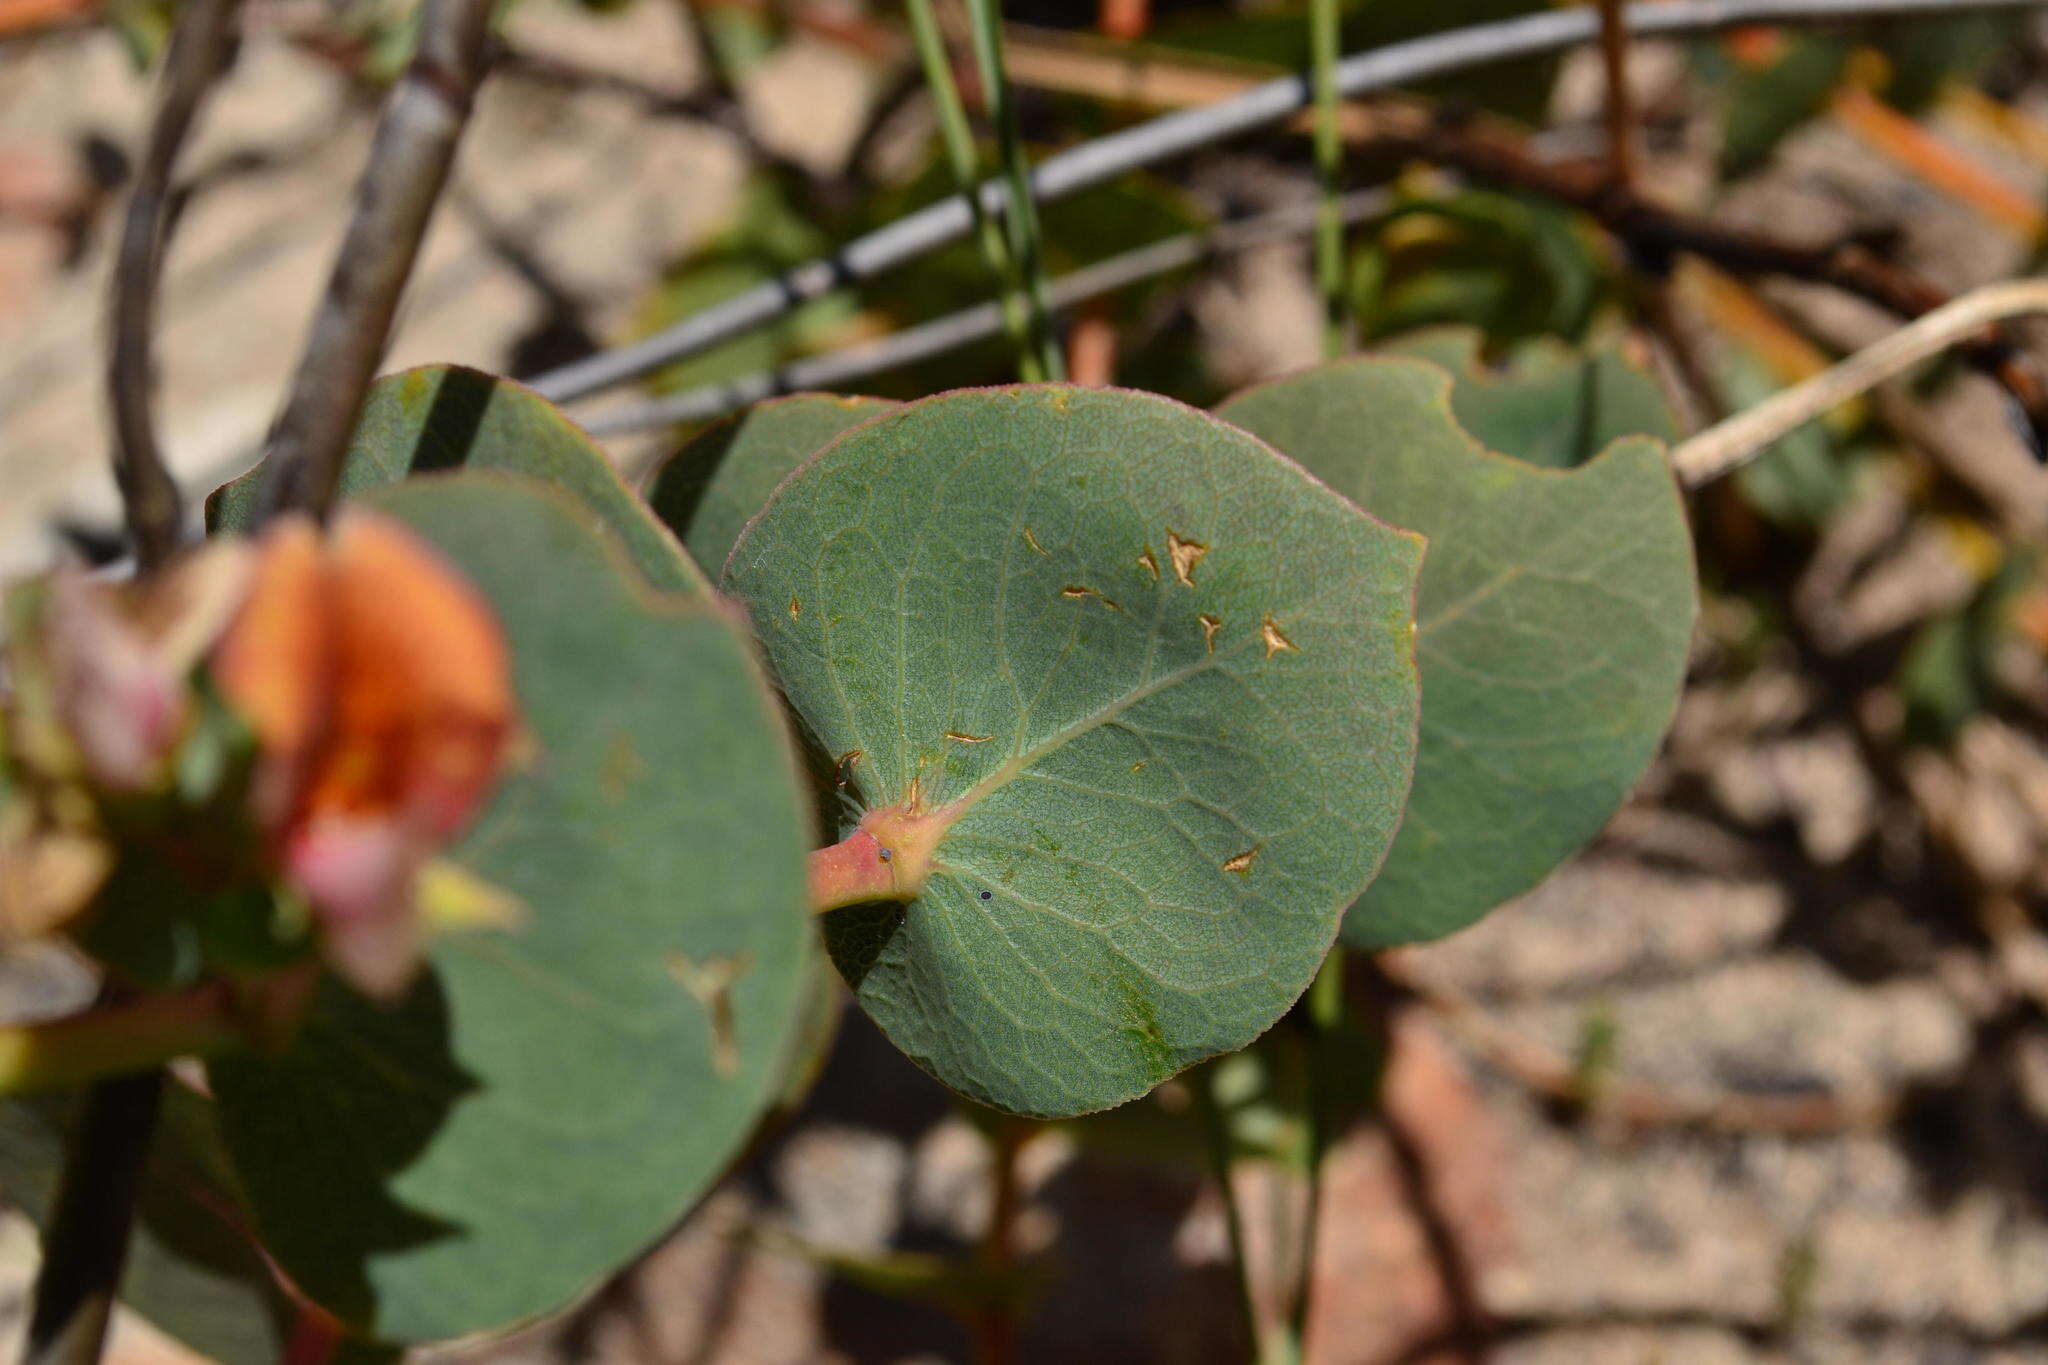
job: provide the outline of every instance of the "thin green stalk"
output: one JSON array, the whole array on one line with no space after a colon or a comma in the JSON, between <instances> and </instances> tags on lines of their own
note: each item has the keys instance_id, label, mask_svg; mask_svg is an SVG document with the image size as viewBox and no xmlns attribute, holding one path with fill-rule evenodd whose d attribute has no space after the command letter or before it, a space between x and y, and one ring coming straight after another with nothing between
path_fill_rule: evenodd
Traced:
<instances>
[{"instance_id":1,"label":"thin green stalk","mask_svg":"<svg viewBox=\"0 0 2048 1365\"><path fill-rule=\"evenodd\" d=\"M967 198L977 242L999 291L1004 329L1018 350L1020 375L1029 383L1046 379L1023 300L1019 297L1014 263L1002 230L988 213L978 192L982 174L970 121L953 75L948 50L931 0L906 0L915 46L935 106L946 156L955 182Z\"/></svg>"},{"instance_id":2,"label":"thin green stalk","mask_svg":"<svg viewBox=\"0 0 2048 1365\"><path fill-rule=\"evenodd\" d=\"M1030 328L1047 379L1065 378L1064 360L1052 329L1049 288L1042 248L1042 234L1014 97L1006 76L1002 53L1001 16L994 0L967 0L973 46L997 143L999 159L1008 190L1008 209L1005 219L1012 259L1016 262L1029 305Z\"/></svg>"},{"instance_id":3,"label":"thin green stalk","mask_svg":"<svg viewBox=\"0 0 2048 1365\"><path fill-rule=\"evenodd\" d=\"M1212 1173L1218 1185L1226 1223L1236 1295L1239 1301L1247 1361L1256 1360L1260 1355L1257 1317L1251 1290L1248 1253L1242 1221L1231 1184L1232 1144L1224 1116L1215 1096L1213 1067L1203 1067L1192 1078L1208 1136Z\"/></svg>"},{"instance_id":4,"label":"thin green stalk","mask_svg":"<svg viewBox=\"0 0 2048 1365\"><path fill-rule=\"evenodd\" d=\"M1315 271L1324 314L1323 344L1326 358L1338 358L1344 351L1343 221L1340 207L1342 152L1338 126L1339 96L1336 72L1340 43L1338 0L1310 0L1311 53L1315 119L1313 141L1321 195L1315 242Z\"/></svg>"},{"instance_id":5,"label":"thin green stalk","mask_svg":"<svg viewBox=\"0 0 2048 1365\"><path fill-rule=\"evenodd\" d=\"M1296 1358L1305 1359L1319 1233L1324 1171L1330 1140L1331 1079L1329 1073L1333 1038L1342 1025L1344 1008L1344 948L1333 948L1310 987L1305 1004L1308 1025L1306 1062L1308 1121L1307 1188L1298 1261L1298 1281L1289 1314L1289 1329Z\"/></svg>"}]
</instances>

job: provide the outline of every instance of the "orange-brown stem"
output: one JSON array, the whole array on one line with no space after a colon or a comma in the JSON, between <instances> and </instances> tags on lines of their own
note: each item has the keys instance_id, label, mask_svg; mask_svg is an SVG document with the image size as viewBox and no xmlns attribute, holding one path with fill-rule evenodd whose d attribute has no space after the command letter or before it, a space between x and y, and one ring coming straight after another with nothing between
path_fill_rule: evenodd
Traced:
<instances>
[{"instance_id":1,"label":"orange-brown stem","mask_svg":"<svg viewBox=\"0 0 2048 1365\"><path fill-rule=\"evenodd\" d=\"M813 852L809 859L810 906L818 914L856 903L891 900L908 901L921 893L930 873L933 853L941 836L959 812L955 806L925 811L909 804L872 810L863 817L854 833L838 843Z\"/></svg>"}]
</instances>

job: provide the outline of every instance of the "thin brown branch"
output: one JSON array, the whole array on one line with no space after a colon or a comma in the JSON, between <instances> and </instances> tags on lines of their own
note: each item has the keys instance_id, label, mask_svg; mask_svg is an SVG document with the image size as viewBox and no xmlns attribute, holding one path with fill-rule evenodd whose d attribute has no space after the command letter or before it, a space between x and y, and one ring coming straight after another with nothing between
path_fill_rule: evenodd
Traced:
<instances>
[{"instance_id":1,"label":"thin brown branch","mask_svg":"<svg viewBox=\"0 0 2048 1365\"><path fill-rule=\"evenodd\" d=\"M1396 951L1382 954L1377 964L1388 981L1427 1006L1466 1047L1491 1067L1547 1101L1629 1128L1691 1128L1730 1134L1768 1133L1797 1136L1880 1127L1897 1111L1898 1097L1882 1093L1860 1094L1764 1095L1667 1089L1626 1078L1608 1078L1591 1086L1570 1059L1499 1022L1465 993L1416 963L1411 953Z\"/></svg>"},{"instance_id":2,"label":"thin brown branch","mask_svg":"<svg viewBox=\"0 0 2048 1365\"><path fill-rule=\"evenodd\" d=\"M1631 190L1636 182L1631 136L1633 123L1632 99L1627 76L1627 56L1628 38L1623 10L1627 0L1597 0L1601 19L1600 42L1605 81L1604 111L1608 135L1609 173L1616 186Z\"/></svg>"},{"instance_id":3,"label":"thin brown branch","mask_svg":"<svg viewBox=\"0 0 2048 1365\"><path fill-rule=\"evenodd\" d=\"M151 412L152 343L158 275L169 231L170 181L181 148L205 97L230 62L238 0L194 0L180 15L165 64L160 100L126 214L113 274L110 356L107 375L115 439L113 466L128 529L141 569L153 568L174 553L182 533L183 505L180 492L162 457Z\"/></svg>"},{"instance_id":4,"label":"thin brown branch","mask_svg":"<svg viewBox=\"0 0 2048 1365\"><path fill-rule=\"evenodd\" d=\"M387 103L356 198L355 211L286 404L268 443L269 472L262 491L261 515L302 508L323 516L334 497L357 412L385 349L398 302L448 174L483 71L491 0L429 0L423 20L418 52Z\"/></svg>"}]
</instances>

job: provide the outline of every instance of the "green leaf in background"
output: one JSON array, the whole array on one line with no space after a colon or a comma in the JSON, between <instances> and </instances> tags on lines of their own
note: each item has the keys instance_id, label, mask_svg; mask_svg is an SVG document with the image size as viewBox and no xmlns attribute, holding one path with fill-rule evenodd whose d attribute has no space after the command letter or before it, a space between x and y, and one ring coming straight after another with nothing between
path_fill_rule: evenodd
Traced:
<instances>
[{"instance_id":1,"label":"green leaf in background","mask_svg":"<svg viewBox=\"0 0 2048 1365\"><path fill-rule=\"evenodd\" d=\"M1429 537L1417 607L1424 718L1414 788L1399 836L1378 878L1346 917L1346 940L1371 948L1443 936L1533 886L1601 827L1641 774L1670 722L1681 686L1696 603L1691 543L1679 493L1659 442L1628 438L1574 471L1544 470L1480 448L1451 418L1449 377L1431 364L1404 359L1368 358L1329 365L1249 391L1223 405L1221 415L1268 440L1365 508Z\"/></svg>"},{"instance_id":2,"label":"green leaf in background","mask_svg":"<svg viewBox=\"0 0 2048 1365\"><path fill-rule=\"evenodd\" d=\"M619 540L633 562L654 588L698 594L710 591L704 575L628 487L600 449L553 405L515 382L460 366L420 367L380 379L370 390L353 436L341 482L342 496L357 496L416 474L457 468L494 469L536 478L567 494L591 510ZM207 503L208 523L211 530L245 530L252 524L263 464L217 490Z\"/></svg>"},{"instance_id":3,"label":"green leaf in background","mask_svg":"<svg viewBox=\"0 0 2048 1365\"><path fill-rule=\"evenodd\" d=\"M1812 530L1823 524L1853 494L1859 472L1858 455L1866 453L1831 420L1810 423L1778 440L1736 471L1733 481L1745 500L1766 518L1780 526ZM1741 411L1775 394L1781 386L1765 363L1739 345L1725 346L1716 375L1720 395L1728 411Z\"/></svg>"},{"instance_id":4,"label":"green leaf in background","mask_svg":"<svg viewBox=\"0 0 2048 1365\"><path fill-rule=\"evenodd\" d=\"M451 856L528 907L522 925L445 937L431 947L431 969L400 1007L378 1009L328 982L295 1046L280 1058L226 1058L211 1066L225 1136L266 1244L300 1286L356 1329L393 1341L439 1340L503 1326L563 1306L650 1244L722 1173L779 1090L792 1060L816 931L807 907L803 860L808 826L784 729L741 631L710 600L647 591L591 515L542 485L506 474L465 473L405 481L372 496L449 556L495 607L508 634L532 753Z\"/></svg>"},{"instance_id":5,"label":"green leaf in background","mask_svg":"<svg viewBox=\"0 0 2048 1365\"><path fill-rule=\"evenodd\" d=\"M1748 64L1733 57L1726 38L1692 45L1696 64L1717 85L1723 110L1723 140L1719 161L1722 178L1735 178L1763 168L1780 141L1822 111L1845 70L1852 47L1847 40L1833 34L1806 34L1783 31L1777 34L1777 53L1764 64Z\"/></svg>"},{"instance_id":6,"label":"green leaf in background","mask_svg":"<svg viewBox=\"0 0 2048 1365\"><path fill-rule=\"evenodd\" d=\"M1581 336L1608 284L1608 271L1574 213L1557 205L1518 195L1472 190L1400 204L1364 230L1352 255L1351 298L1361 326L1369 336L1397 335L1422 327L1449 324L1477 325L1495 347L1542 335Z\"/></svg>"},{"instance_id":7,"label":"green leaf in background","mask_svg":"<svg viewBox=\"0 0 2048 1365\"><path fill-rule=\"evenodd\" d=\"M1482 336L1474 329L1442 327L1377 345L1375 352L1431 360L1451 373L1451 409L1459 425L1486 447L1535 465L1563 469L1576 468L1625 436L1648 435L1669 443L1678 437L1677 423L1655 379L1609 348L1581 352L1550 337L1533 340L1513 349L1501 366L1489 367L1481 358Z\"/></svg>"},{"instance_id":8,"label":"green leaf in background","mask_svg":"<svg viewBox=\"0 0 2048 1365\"><path fill-rule=\"evenodd\" d=\"M1416 698L1410 605L1421 540L1366 516L1241 431L1159 396L1056 385L962 392L920 401L844 434L787 480L735 545L721 585L747 604L784 692L822 752L840 757L850 807L842 834L864 813L906 806L943 826L922 892L909 902L847 907L826 918L827 944L863 1006L913 1060L971 1098L1014 1112L1061 1117L1121 1103L1196 1061L1250 1042L1303 991L1328 949L1341 911L1369 881L1397 824L1412 765Z\"/></svg>"},{"instance_id":9,"label":"green leaf in background","mask_svg":"<svg viewBox=\"0 0 2048 1365\"><path fill-rule=\"evenodd\" d=\"M2013 14L1978 14L1942 20L1907 23L1875 23L1870 26L1877 47L1890 62L1890 80L1882 92L1886 100L1909 112L1921 112L1952 82L1976 84L1993 65L2009 59L2024 45L2031 17L2025 12Z\"/></svg>"},{"instance_id":10,"label":"green leaf in background","mask_svg":"<svg viewBox=\"0 0 2048 1365\"><path fill-rule=\"evenodd\" d=\"M747 520L760 510L778 484L811 455L844 430L898 406L887 400L824 394L800 394L764 401L706 428L661 465L649 489L648 502L657 516L681 539L694 559L716 574Z\"/></svg>"}]
</instances>

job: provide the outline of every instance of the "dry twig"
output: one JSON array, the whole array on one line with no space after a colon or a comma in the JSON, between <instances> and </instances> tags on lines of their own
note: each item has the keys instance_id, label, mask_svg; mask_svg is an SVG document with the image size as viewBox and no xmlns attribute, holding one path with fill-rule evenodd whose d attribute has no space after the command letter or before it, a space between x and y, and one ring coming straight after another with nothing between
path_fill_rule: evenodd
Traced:
<instances>
[{"instance_id":1,"label":"dry twig","mask_svg":"<svg viewBox=\"0 0 2048 1365\"><path fill-rule=\"evenodd\" d=\"M170 182L180 149L210 89L229 63L239 0L196 0L179 18L164 69L161 98L127 210L113 274L108 384L115 438L114 471L139 566L146 570L168 558L179 542L183 516L181 492L164 462L151 414L153 316L158 277L169 230Z\"/></svg>"}]
</instances>

